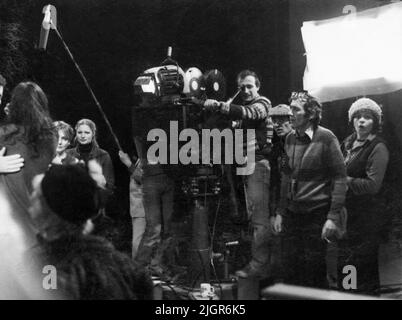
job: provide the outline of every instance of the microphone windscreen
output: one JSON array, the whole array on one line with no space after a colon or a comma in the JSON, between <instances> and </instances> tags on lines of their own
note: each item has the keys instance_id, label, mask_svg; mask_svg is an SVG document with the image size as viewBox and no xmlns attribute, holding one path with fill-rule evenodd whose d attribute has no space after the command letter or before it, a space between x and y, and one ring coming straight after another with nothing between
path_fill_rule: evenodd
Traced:
<instances>
[{"instance_id":1,"label":"microphone windscreen","mask_svg":"<svg viewBox=\"0 0 402 320\"><path fill-rule=\"evenodd\" d=\"M50 29L47 29L42 26L41 25L40 37L39 41L39 45L38 48L41 49L46 50L47 43Z\"/></svg>"},{"instance_id":2,"label":"microphone windscreen","mask_svg":"<svg viewBox=\"0 0 402 320\"><path fill-rule=\"evenodd\" d=\"M41 25L40 39L38 48L41 49L45 50L46 49L49 33L49 31L51 27L51 5L48 5L43 8L44 18Z\"/></svg>"}]
</instances>

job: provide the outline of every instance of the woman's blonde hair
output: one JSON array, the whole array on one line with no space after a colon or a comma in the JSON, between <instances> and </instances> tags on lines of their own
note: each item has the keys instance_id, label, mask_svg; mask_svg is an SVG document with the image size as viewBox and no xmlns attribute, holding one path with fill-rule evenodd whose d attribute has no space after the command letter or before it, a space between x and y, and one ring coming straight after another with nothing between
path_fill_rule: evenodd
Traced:
<instances>
[{"instance_id":1,"label":"woman's blonde hair","mask_svg":"<svg viewBox=\"0 0 402 320\"><path fill-rule=\"evenodd\" d=\"M83 125L87 125L91 130L93 134L93 136L92 143L96 146L98 146L97 139L96 141L96 136L97 130L96 125L92 120L88 119L81 119L76 123L75 128L76 134L75 138L75 142L77 142L77 134L79 126Z\"/></svg>"}]
</instances>

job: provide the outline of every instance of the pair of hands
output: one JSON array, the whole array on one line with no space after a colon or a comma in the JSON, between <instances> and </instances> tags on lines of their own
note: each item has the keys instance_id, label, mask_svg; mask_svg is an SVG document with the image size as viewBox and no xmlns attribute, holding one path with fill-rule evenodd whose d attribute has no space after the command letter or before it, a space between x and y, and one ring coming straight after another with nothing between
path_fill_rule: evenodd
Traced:
<instances>
[{"instance_id":1,"label":"pair of hands","mask_svg":"<svg viewBox=\"0 0 402 320\"><path fill-rule=\"evenodd\" d=\"M331 242L330 238L331 239L335 237L337 227L333 221L329 219L327 219L322 229L321 238L325 240L329 243ZM282 222L282 215L277 214L275 217L271 217L271 225L272 229L275 234L281 233L283 229Z\"/></svg>"},{"instance_id":2,"label":"pair of hands","mask_svg":"<svg viewBox=\"0 0 402 320\"><path fill-rule=\"evenodd\" d=\"M221 113L225 114L229 113L230 108L231 100L226 101L226 102L214 100L215 99L206 99L203 106L208 110L215 111L219 110Z\"/></svg>"}]
</instances>

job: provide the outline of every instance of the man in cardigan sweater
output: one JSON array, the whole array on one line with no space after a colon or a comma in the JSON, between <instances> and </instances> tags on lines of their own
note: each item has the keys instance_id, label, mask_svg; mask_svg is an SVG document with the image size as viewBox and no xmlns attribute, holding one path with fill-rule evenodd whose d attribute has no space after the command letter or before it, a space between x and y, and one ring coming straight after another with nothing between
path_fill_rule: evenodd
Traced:
<instances>
[{"instance_id":1,"label":"man in cardigan sweater","mask_svg":"<svg viewBox=\"0 0 402 320\"><path fill-rule=\"evenodd\" d=\"M334 240L340 220L340 212L344 204L346 189L346 171L338 140L331 131L318 125L321 118L321 106L317 100L305 92L292 93L290 106L293 114L292 123L295 130L286 137L285 149L288 159L284 177L281 184L281 198L274 225L275 231L284 233L284 252L285 282L305 286L327 288L325 256L326 252L326 244Z\"/></svg>"},{"instance_id":2,"label":"man in cardigan sweater","mask_svg":"<svg viewBox=\"0 0 402 320\"><path fill-rule=\"evenodd\" d=\"M246 267L236 272L237 276L242 278L253 277L265 278L270 270L269 266L270 252L270 243L272 239L272 234L270 226L269 211L269 190L271 169L268 158L272 148L273 124L269 114L271 103L267 98L259 95L260 81L256 73L249 70L242 70L237 77L237 82L242 101L241 105L233 104L232 98L225 102L219 102L209 99L204 103L205 107L212 107L219 105L221 113L225 114L232 120L239 122L242 130L253 129L256 135L249 140L248 134L246 140L243 144L243 149L247 157L247 161L246 168L249 169L244 178L246 200L249 218L253 228L253 232L251 260ZM251 151L255 156L255 160L249 156Z\"/></svg>"}]
</instances>

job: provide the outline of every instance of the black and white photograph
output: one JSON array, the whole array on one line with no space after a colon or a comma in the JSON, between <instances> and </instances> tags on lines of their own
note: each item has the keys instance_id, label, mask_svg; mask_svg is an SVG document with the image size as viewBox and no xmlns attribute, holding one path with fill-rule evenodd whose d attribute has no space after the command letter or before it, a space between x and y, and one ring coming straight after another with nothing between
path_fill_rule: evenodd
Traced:
<instances>
[{"instance_id":1,"label":"black and white photograph","mask_svg":"<svg viewBox=\"0 0 402 320\"><path fill-rule=\"evenodd\" d=\"M153 319L233 316L246 318L254 311L249 301L259 300L258 307L279 300L402 300L402 0L201 0L1 0L0 13L0 300L133 300L154 301L142 306Z\"/></svg>"}]
</instances>

